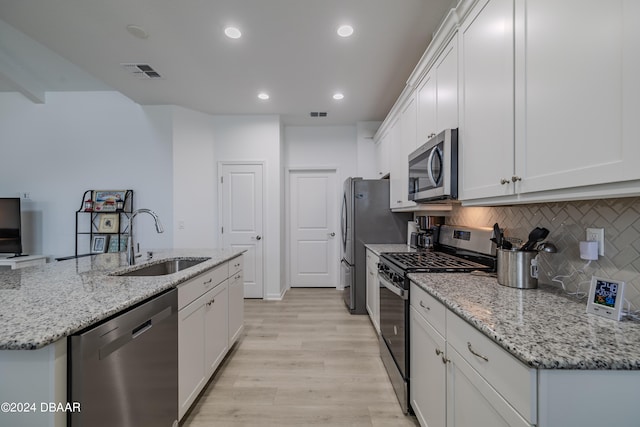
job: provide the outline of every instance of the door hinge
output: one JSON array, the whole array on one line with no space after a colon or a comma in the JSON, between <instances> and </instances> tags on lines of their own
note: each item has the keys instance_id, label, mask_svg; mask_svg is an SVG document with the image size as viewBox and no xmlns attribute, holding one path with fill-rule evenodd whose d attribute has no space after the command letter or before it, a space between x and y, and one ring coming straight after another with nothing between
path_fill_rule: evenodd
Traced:
<instances>
[{"instance_id":1,"label":"door hinge","mask_svg":"<svg viewBox=\"0 0 640 427\"><path fill-rule=\"evenodd\" d=\"M221 185L223 182L223 178L221 175L220 180Z\"/></svg>"},{"instance_id":2,"label":"door hinge","mask_svg":"<svg viewBox=\"0 0 640 427\"><path fill-rule=\"evenodd\" d=\"M221 234L225 233L224 232L224 227L221 227Z\"/></svg>"}]
</instances>

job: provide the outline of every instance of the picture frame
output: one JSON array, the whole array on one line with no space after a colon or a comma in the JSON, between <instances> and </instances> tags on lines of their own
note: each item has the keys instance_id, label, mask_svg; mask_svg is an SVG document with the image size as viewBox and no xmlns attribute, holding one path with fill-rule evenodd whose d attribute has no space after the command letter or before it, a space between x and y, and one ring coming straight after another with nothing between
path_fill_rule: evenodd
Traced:
<instances>
[{"instance_id":1,"label":"picture frame","mask_svg":"<svg viewBox=\"0 0 640 427\"><path fill-rule=\"evenodd\" d=\"M119 230L119 218L120 214L113 214L104 213L100 214L99 213L97 231L100 233L117 233Z\"/></svg>"},{"instance_id":2,"label":"picture frame","mask_svg":"<svg viewBox=\"0 0 640 427\"><path fill-rule=\"evenodd\" d=\"M129 236L125 234L118 236L117 235L111 236L109 240L109 244L107 252L111 253L122 252L126 252L127 244Z\"/></svg>"},{"instance_id":3,"label":"picture frame","mask_svg":"<svg viewBox=\"0 0 640 427\"><path fill-rule=\"evenodd\" d=\"M622 314L622 309L624 302L624 296L625 282L622 281L592 276L591 285L587 302L586 312L592 314L604 317L616 321L620 321Z\"/></svg>"},{"instance_id":4,"label":"picture frame","mask_svg":"<svg viewBox=\"0 0 640 427\"><path fill-rule=\"evenodd\" d=\"M94 190L93 195L93 210L100 212L115 212L117 209L118 201L123 205L125 200L126 194L126 190Z\"/></svg>"},{"instance_id":5,"label":"picture frame","mask_svg":"<svg viewBox=\"0 0 640 427\"><path fill-rule=\"evenodd\" d=\"M106 251L107 245L107 237L109 236L99 235L95 235L92 237L91 246L91 253L103 253Z\"/></svg>"}]
</instances>

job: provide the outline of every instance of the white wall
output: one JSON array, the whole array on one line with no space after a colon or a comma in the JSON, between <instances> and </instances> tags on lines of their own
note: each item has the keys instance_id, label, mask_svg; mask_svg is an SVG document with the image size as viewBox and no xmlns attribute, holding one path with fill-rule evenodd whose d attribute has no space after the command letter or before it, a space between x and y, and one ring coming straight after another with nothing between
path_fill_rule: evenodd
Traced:
<instances>
[{"instance_id":1,"label":"white wall","mask_svg":"<svg viewBox=\"0 0 640 427\"><path fill-rule=\"evenodd\" d=\"M167 228L164 234L157 235L149 217L137 217L135 229L143 248L163 248L173 246L173 233L168 225L173 222L171 122L169 109L165 107L142 107L116 92L48 92L46 104L34 104L17 93L0 93L0 196L13 197L29 191L31 199L23 202L26 238L24 252L57 256L72 255L75 250L75 211L80 208L84 191L88 189L133 189L135 193L135 208L146 207L156 211Z\"/></svg>"},{"instance_id":2,"label":"white wall","mask_svg":"<svg viewBox=\"0 0 640 427\"><path fill-rule=\"evenodd\" d=\"M212 116L179 107L174 107L173 124L173 159L174 171L173 180L174 202L174 247L179 248L214 248L218 246L218 216L216 192L216 160L214 154L214 122Z\"/></svg>"},{"instance_id":3,"label":"white wall","mask_svg":"<svg viewBox=\"0 0 640 427\"><path fill-rule=\"evenodd\" d=\"M282 196L283 192L282 183L280 116L268 115L266 116L213 116L214 136L215 168L218 162L259 161L264 162L265 168L264 228L263 245L263 251L265 259L264 284L264 298L269 299L280 299L285 291L284 284L281 278L282 237L281 232ZM217 186L214 186L215 200L217 200ZM217 169L214 170L214 176L217 176Z\"/></svg>"},{"instance_id":4,"label":"white wall","mask_svg":"<svg viewBox=\"0 0 640 427\"><path fill-rule=\"evenodd\" d=\"M366 122L358 122L356 127L357 129L357 163L358 171L357 175L362 177L365 179L377 179L381 178L378 174L376 166L376 148L373 137L382 122L378 121L368 121Z\"/></svg>"}]
</instances>

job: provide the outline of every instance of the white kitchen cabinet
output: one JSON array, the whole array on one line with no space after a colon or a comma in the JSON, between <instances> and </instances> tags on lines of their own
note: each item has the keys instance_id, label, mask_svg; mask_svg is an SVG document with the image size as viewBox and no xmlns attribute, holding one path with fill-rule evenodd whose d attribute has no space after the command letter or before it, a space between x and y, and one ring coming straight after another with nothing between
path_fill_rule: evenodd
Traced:
<instances>
[{"instance_id":1,"label":"white kitchen cabinet","mask_svg":"<svg viewBox=\"0 0 640 427\"><path fill-rule=\"evenodd\" d=\"M204 295L202 299L204 310L204 333L205 375L207 380L215 371L223 359L229 349L228 322L228 306L229 300L228 281L226 280Z\"/></svg>"},{"instance_id":2,"label":"white kitchen cabinet","mask_svg":"<svg viewBox=\"0 0 640 427\"><path fill-rule=\"evenodd\" d=\"M550 0L528 0L522 14L524 22L517 48L524 56L516 64L516 74L519 79L516 110L516 175L523 179L515 184L515 192L523 193L607 183L640 178L637 160L640 156L640 146L637 142L640 92L638 82L640 42L638 27L640 8L637 1L623 0L565 0L561 2Z\"/></svg>"},{"instance_id":3,"label":"white kitchen cabinet","mask_svg":"<svg viewBox=\"0 0 640 427\"><path fill-rule=\"evenodd\" d=\"M410 292L410 393L411 405L421 426L427 427L505 426L532 426L537 422L537 371L524 365L442 304L412 282Z\"/></svg>"},{"instance_id":4,"label":"white kitchen cabinet","mask_svg":"<svg viewBox=\"0 0 640 427\"><path fill-rule=\"evenodd\" d=\"M229 324L229 348L238 340L243 330L244 310L244 285L242 267L243 258L241 256L229 261L229 316L228 320Z\"/></svg>"},{"instance_id":5,"label":"white kitchen cabinet","mask_svg":"<svg viewBox=\"0 0 640 427\"><path fill-rule=\"evenodd\" d=\"M375 151L376 159L376 168L377 178L381 178L390 174L390 151L389 147L390 143L390 137L388 133L385 133L376 143Z\"/></svg>"},{"instance_id":6,"label":"white kitchen cabinet","mask_svg":"<svg viewBox=\"0 0 640 427\"><path fill-rule=\"evenodd\" d=\"M459 134L460 198L464 200L514 194L511 179L514 173L514 0L480 0L469 13L459 29L460 71L460 123Z\"/></svg>"},{"instance_id":7,"label":"white kitchen cabinet","mask_svg":"<svg viewBox=\"0 0 640 427\"><path fill-rule=\"evenodd\" d=\"M418 144L421 145L437 134L437 116L436 75L435 71L430 71L423 79L420 83L417 89L417 136Z\"/></svg>"},{"instance_id":8,"label":"white kitchen cabinet","mask_svg":"<svg viewBox=\"0 0 640 427\"><path fill-rule=\"evenodd\" d=\"M457 36L454 32L453 37L444 48L436 60L433 67L421 81L416 91L417 105L417 143L418 147L445 129L453 129L458 128L458 59Z\"/></svg>"},{"instance_id":9,"label":"white kitchen cabinet","mask_svg":"<svg viewBox=\"0 0 640 427\"><path fill-rule=\"evenodd\" d=\"M410 403L421 426L426 427L444 427L446 423L446 380L448 360L446 356L446 310L445 306L415 284L411 283L410 290Z\"/></svg>"},{"instance_id":10,"label":"white kitchen cabinet","mask_svg":"<svg viewBox=\"0 0 640 427\"><path fill-rule=\"evenodd\" d=\"M640 33L637 23L640 18L640 7L636 1L620 0L607 2L570 0L560 3L549 0L480 0L472 9L460 26L460 133L461 199L475 204L557 200L627 194L640 191L640 173L635 160L640 157L640 144L636 144L640 125L636 119L640 114L640 84L636 76L640 71ZM575 19L575 10L580 10L580 19Z\"/></svg>"},{"instance_id":11,"label":"white kitchen cabinet","mask_svg":"<svg viewBox=\"0 0 640 427\"><path fill-rule=\"evenodd\" d=\"M390 191L391 209L404 209L416 207L416 203L408 200L408 155L417 148L416 124L417 122L415 97L411 97L407 102L402 111L397 123L394 127L397 138L390 148L392 152L391 179Z\"/></svg>"},{"instance_id":12,"label":"white kitchen cabinet","mask_svg":"<svg viewBox=\"0 0 640 427\"><path fill-rule=\"evenodd\" d=\"M366 281L366 308L372 323L378 334L380 334L379 292L378 268L379 256L369 249L366 250L366 268L367 272Z\"/></svg>"},{"instance_id":13,"label":"white kitchen cabinet","mask_svg":"<svg viewBox=\"0 0 640 427\"><path fill-rule=\"evenodd\" d=\"M178 397L179 418L183 417L227 354L231 346L242 331L243 309L242 256L233 259L197 276L178 286Z\"/></svg>"}]
</instances>

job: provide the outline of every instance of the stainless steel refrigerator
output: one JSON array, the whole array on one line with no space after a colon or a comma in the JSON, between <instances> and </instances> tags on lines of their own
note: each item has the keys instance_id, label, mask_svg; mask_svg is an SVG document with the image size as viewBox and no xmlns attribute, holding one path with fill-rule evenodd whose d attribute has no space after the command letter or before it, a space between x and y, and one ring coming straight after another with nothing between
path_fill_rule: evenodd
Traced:
<instances>
[{"instance_id":1,"label":"stainless steel refrigerator","mask_svg":"<svg viewBox=\"0 0 640 427\"><path fill-rule=\"evenodd\" d=\"M389 180L365 180L361 178L347 178L344 183L341 220L341 250L342 254L341 267L341 284L344 288L344 301L352 314L366 314L366 253L365 244L395 243L406 243L407 235L407 223L413 219L413 213L393 213L390 208Z\"/></svg>"}]
</instances>

